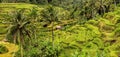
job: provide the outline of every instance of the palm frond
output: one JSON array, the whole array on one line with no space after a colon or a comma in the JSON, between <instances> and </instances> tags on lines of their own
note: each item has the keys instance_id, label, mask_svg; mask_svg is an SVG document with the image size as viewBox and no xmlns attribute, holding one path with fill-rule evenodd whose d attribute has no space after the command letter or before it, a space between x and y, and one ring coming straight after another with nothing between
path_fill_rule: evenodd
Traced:
<instances>
[{"instance_id":1,"label":"palm frond","mask_svg":"<svg viewBox=\"0 0 120 57\"><path fill-rule=\"evenodd\" d=\"M27 24L30 24L30 21L25 21L27 22L23 22L20 26L19 28L25 27Z\"/></svg>"}]
</instances>

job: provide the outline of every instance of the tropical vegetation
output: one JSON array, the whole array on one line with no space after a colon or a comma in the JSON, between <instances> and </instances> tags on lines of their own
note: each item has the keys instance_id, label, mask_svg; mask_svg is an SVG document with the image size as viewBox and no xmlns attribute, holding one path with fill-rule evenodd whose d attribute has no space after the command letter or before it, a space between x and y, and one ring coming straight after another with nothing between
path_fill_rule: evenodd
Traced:
<instances>
[{"instance_id":1,"label":"tropical vegetation","mask_svg":"<svg viewBox=\"0 0 120 57\"><path fill-rule=\"evenodd\" d=\"M118 0L68 0L19 0L0 0L0 57L120 57L120 9L120 1Z\"/></svg>"}]
</instances>

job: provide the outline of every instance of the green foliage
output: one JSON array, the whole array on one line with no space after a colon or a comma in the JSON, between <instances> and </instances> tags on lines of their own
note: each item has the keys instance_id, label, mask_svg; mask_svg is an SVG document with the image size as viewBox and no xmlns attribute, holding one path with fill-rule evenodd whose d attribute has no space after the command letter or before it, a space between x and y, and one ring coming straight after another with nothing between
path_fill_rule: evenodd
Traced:
<instances>
[{"instance_id":1,"label":"green foliage","mask_svg":"<svg viewBox=\"0 0 120 57\"><path fill-rule=\"evenodd\" d=\"M19 8L18 11L17 12L13 10L14 12L7 17L9 19L5 20L11 25L8 29L8 37L13 43L13 38L17 38L16 42L18 41L19 42L22 44L23 54L24 57L68 57L118 57L120 48L119 42L120 42L119 38L120 36L120 23L119 10L112 12L110 12L113 5L112 4L113 0L103 0L99 1L95 0L72 0L68 1L66 0L62 0L56 1L58 0L53 0L49 2L48 0L33 0L29 1L26 1L30 3L36 3L34 4L40 3L47 4L47 6L46 5L40 6L31 7L32 5L28 7L25 6L20 4L18 4L22 6L13 6L14 4L11 6L15 7L20 8L25 8L19 11ZM16 57L20 57L21 50L20 50L16 53ZM56 26L61 26L61 29L57 29ZM103 15L103 17L98 15ZM51 4L48 5L48 2L49 3ZM47 23L47 27L45 26ZM5 30L3 29L1 28L1 30ZM11 4L6 4L9 5ZM104 7L109 7L107 8ZM53 45L54 43L54 47Z\"/></svg>"},{"instance_id":2,"label":"green foliage","mask_svg":"<svg viewBox=\"0 0 120 57\"><path fill-rule=\"evenodd\" d=\"M89 20L89 21L85 23L90 24L92 25L97 26L98 22L99 21L93 20Z\"/></svg>"},{"instance_id":3,"label":"green foliage","mask_svg":"<svg viewBox=\"0 0 120 57\"><path fill-rule=\"evenodd\" d=\"M0 45L0 54L3 54L8 52L8 50L4 45Z\"/></svg>"},{"instance_id":4,"label":"green foliage","mask_svg":"<svg viewBox=\"0 0 120 57\"><path fill-rule=\"evenodd\" d=\"M51 5L50 4L47 8L42 11L41 10L41 15L44 20L47 21L49 22L47 23L55 22L53 21L58 21L57 13L58 13L55 8Z\"/></svg>"},{"instance_id":5,"label":"green foliage","mask_svg":"<svg viewBox=\"0 0 120 57\"><path fill-rule=\"evenodd\" d=\"M99 35L100 37L100 32L98 28L99 27L92 26L94 25L85 24L85 25L88 29L89 30L93 31L93 33L97 34L97 37Z\"/></svg>"}]
</instances>

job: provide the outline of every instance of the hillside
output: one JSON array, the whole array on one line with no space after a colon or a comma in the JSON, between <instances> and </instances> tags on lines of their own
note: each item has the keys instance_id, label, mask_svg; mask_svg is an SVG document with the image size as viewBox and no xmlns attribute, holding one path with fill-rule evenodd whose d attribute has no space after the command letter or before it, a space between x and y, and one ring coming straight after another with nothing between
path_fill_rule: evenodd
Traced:
<instances>
[{"instance_id":1,"label":"hillside","mask_svg":"<svg viewBox=\"0 0 120 57\"><path fill-rule=\"evenodd\" d=\"M93 18L89 20L84 23L80 23L84 21L80 21L76 19L70 19L68 18L70 14L70 12L60 7L53 6L55 9L59 11L57 15L58 16L63 18L60 19L59 17L59 22L56 22L55 21L53 29L54 28L59 25L59 26L63 27L59 30L54 30L54 48L56 48L52 50L52 31L50 30L52 26L50 23L48 27L43 27L44 23L48 22L46 21L41 21L40 17L41 18L42 18L41 16L37 19L40 19L39 22L35 22L31 23L34 25L35 24L37 28L36 34L37 36L31 40L30 44L29 44L24 48L28 48L27 51L24 51L25 54L30 54L28 55L23 55L27 57L31 56L36 57L44 56L48 57L55 53L56 54L58 54L55 56L62 57L119 57L120 55L120 19L120 7L117 7L114 11L106 13L102 17L99 15L94 18ZM32 8L36 7L38 11L38 14L42 12L41 11L47 7L46 5L37 5L33 4L19 3L1 3L0 6L0 40L2 41L5 37L6 39L7 29L7 28L11 25L7 23L5 17L10 17L5 14L8 14L16 9L21 9L26 8L26 13L30 13L27 10L33 9ZM15 53L19 56L18 57L20 56L20 51L17 52L19 53ZM14 47L13 45L8 43L8 45L10 45ZM11 47L8 47L6 48L11 49ZM26 39L24 40L28 41L28 39ZM29 42L25 42L26 44ZM2 56L1 53L0 56ZM7 46L6 44L4 45ZM6 43L8 42L4 42ZM0 42L1 43L3 42ZM7 56L7 53L6 54Z\"/></svg>"},{"instance_id":2,"label":"hillside","mask_svg":"<svg viewBox=\"0 0 120 57\"><path fill-rule=\"evenodd\" d=\"M69 27L69 29L61 31L56 31L56 39L57 37L56 41L64 43L63 44L62 48L63 47L65 48L63 52L62 50L62 54L69 54L67 55L61 55L61 57L68 57L72 52L74 57L75 56L77 56L75 55L82 57L88 56L93 57L94 54L94 57L100 56L109 57L119 57L120 50L119 46L120 38L119 25L120 27L119 23L120 25L119 20L120 22L119 10L115 10L117 11L106 13L103 17L99 17L96 19L90 20L85 23L86 24L80 25L76 24L72 26L67 27L68 29ZM59 35L59 38L58 37Z\"/></svg>"}]
</instances>

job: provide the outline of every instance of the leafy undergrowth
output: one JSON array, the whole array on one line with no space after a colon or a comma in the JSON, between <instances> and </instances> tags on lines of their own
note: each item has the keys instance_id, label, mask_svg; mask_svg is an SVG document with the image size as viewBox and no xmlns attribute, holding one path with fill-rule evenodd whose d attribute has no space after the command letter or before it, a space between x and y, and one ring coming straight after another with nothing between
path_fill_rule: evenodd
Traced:
<instances>
[{"instance_id":1,"label":"leafy undergrowth","mask_svg":"<svg viewBox=\"0 0 120 57\"><path fill-rule=\"evenodd\" d=\"M8 51L5 53L0 54L0 57L13 57L15 53L16 52L17 52L19 48L18 47L17 45L10 43L6 42L2 42L1 40L0 45L2 45L7 48Z\"/></svg>"}]
</instances>

